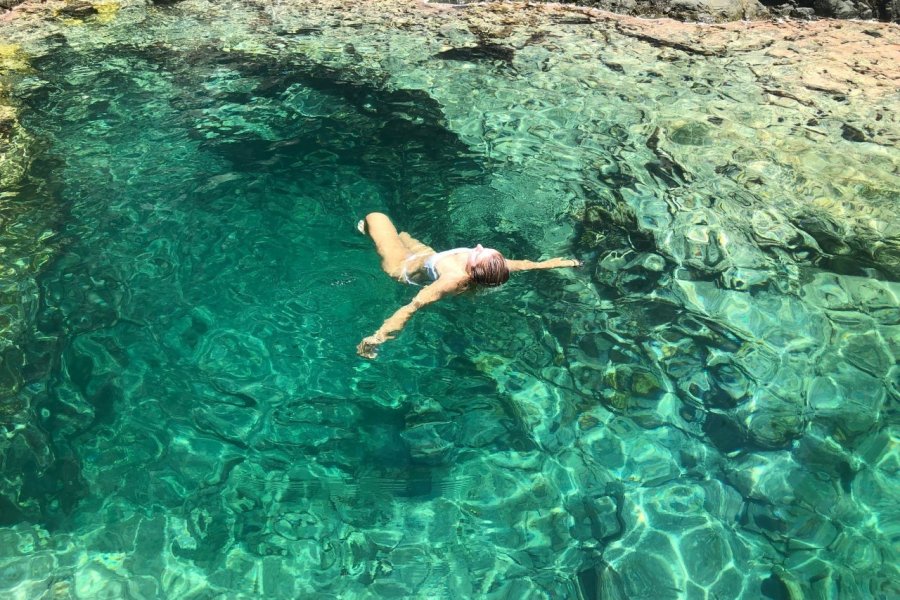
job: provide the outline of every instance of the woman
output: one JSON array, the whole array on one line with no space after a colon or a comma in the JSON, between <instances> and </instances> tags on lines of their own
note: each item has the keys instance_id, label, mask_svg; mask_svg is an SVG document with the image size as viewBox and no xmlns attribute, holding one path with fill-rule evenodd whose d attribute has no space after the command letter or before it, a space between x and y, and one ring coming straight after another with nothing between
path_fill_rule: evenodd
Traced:
<instances>
[{"instance_id":1,"label":"woman","mask_svg":"<svg viewBox=\"0 0 900 600\"><path fill-rule=\"evenodd\" d=\"M400 308L383 323L374 334L363 339L357 347L358 354L367 358L374 358L380 345L400 331L417 310L446 296L458 294L477 286L496 287L506 282L511 272L528 270L581 266L579 260L556 258L539 262L524 260L507 260L496 250L477 245L473 248L460 248L439 252L413 238L406 232L399 233L388 217L381 213L371 213L358 223L359 231L371 237L382 260L382 269L393 278L405 283L424 286L410 303Z\"/></svg>"}]
</instances>

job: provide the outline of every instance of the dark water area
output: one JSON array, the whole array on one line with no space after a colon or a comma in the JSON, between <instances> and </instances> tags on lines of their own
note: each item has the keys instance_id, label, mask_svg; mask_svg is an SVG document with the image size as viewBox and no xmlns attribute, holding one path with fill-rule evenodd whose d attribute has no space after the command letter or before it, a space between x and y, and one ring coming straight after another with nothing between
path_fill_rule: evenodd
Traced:
<instances>
[{"instance_id":1,"label":"dark water area","mask_svg":"<svg viewBox=\"0 0 900 600\"><path fill-rule=\"evenodd\" d=\"M22 433L4 448L0 494L0 543L5 589L18 597L121 598L339 597L344 598L890 598L896 593L896 530L897 287L883 261L829 253L805 237L780 239L767 214L749 209L742 226L763 233L739 241L758 263L721 269L710 229L693 229L672 245L647 229L665 229L666 210L636 216L626 205L649 204L649 189L692 206L678 190L705 175L673 161L654 133L638 149L610 122L593 178L580 181L577 212L535 210L557 184L471 147L448 125L443 107L421 90L385 90L304 60L203 48L178 53L169 47L109 45L101 53L61 47L32 62L42 84L17 87L24 126L39 142L17 197L42 199L51 255L25 305L14 384L3 405ZM558 227L573 234L564 250L587 259L583 271L522 274L497 292L445 301L420 313L375 362L356 357L355 344L415 293L382 274L370 242L355 230L356 219L376 209L437 249L483 242L519 259L546 255L539 233ZM707 145L709 132L686 126L671 136L679 144ZM518 207L521 221L510 226L509 206Z\"/></svg>"},{"instance_id":2,"label":"dark water area","mask_svg":"<svg viewBox=\"0 0 900 600\"><path fill-rule=\"evenodd\" d=\"M40 335L57 339L54 356L41 357L49 366L46 426L51 437L97 444L96 433L137 419L131 399L149 392L154 410L161 403L204 432L245 451L252 425L242 416L237 431L218 431L241 413L263 411L291 430L293 412L310 403L323 405L342 430L365 429L372 409L345 406L356 398L397 408L396 389L358 388L361 364L352 354L357 340L408 292L380 274L369 242L355 232L355 220L369 210L382 210L414 224L438 244L446 227L434 207L452 186L482 179L488 162L476 160L436 119L436 112L419 94L384 94L284 65L223 60L219 55L183 57L182 70L160 67L161 57L126 51L114 58L61 53L36 66L51 77L49 85L29 97L26 126L53 139L28 176L58 182L58 201L68 216L59 233L61 255L39 281L43 300L36 317ZM386 460L385 467L407 468L399 435L406 411L374 411L386 422L366 437L385 448L348 447L335 466L361 468L360 462ZM73 501L53 496L40 503L72 507ZM288 408L263 407L274 392ZM193 395L209 395L209 414ZM71 490L81 498L90 490Z\"/></svg>"}]
</instances>

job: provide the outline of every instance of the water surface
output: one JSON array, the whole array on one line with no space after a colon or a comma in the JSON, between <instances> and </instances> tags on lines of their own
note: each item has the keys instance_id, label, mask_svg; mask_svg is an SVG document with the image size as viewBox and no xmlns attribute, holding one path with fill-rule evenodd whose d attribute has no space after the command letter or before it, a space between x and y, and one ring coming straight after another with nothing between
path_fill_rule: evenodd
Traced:
<instances>
[{"instance_id":1,"label":"water surface","mask_svg":"<svg viewBox=\"0 0 900 600\"><path fill-rule=\"evenodd\" d=\"M883 148L826 145L864 173L825 183L806 177L823 166L770 160L773 147L747 145L746 130L700 99L732 85L718 100L748 92L709 65L704 84L691 89L657 78L607 68L593 93L565 76L570 64L540 46L505 55L445 56L439 80L410 67L391 86L286 50L275 36L271 52L247 52L183 41L218 26L199 17L196 25L117 30L101 42L53 39L16 86L24 126L38 141L29 171L14 192L24 214L43 223L48 258L33 280L21 279L13 364L4 399L9 423L2 482L2 588L16 597L133 598L331 597L506 598L689 598L890 597L896 593L896 416L900 314L894 257L860 241L859 229L795 210L827 188L850 203L868 200L868 235L897 226L879 212L896 200L897 180ZM353 226L372 209L389 213L399 225L438 249L481 242L520 258L578 255L588 262L583 270L521 274L496 293L451 299L421 312L374 363L355 357L354 345L415 292L382 274L370 243ZM693 105L682 121L665 120L666 102ZM558 66L549 85L528 70L549 60ZM783 139L810 154L817 147L800 133ZM704 162L736 146L728 168Z\"/></svg>"}]
</instances>

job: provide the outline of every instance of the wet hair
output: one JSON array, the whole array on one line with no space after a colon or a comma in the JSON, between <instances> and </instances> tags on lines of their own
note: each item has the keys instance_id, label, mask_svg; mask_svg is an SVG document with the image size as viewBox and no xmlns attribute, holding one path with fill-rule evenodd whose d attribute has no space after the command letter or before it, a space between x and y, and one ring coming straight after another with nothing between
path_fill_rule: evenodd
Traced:
<instances>
[{"instance_id":1,"label":"wet hair","mask_svg":"<svg viewBox=\"0 0 900 600\"><path fill-rule=\"evenodd\" d=\"M479 286L494 287L501 285L509 279L510 274L504 257L498 251L481 260L475 265L471 267L471 277L473 282Z\"/></svg>"}]
</instances>

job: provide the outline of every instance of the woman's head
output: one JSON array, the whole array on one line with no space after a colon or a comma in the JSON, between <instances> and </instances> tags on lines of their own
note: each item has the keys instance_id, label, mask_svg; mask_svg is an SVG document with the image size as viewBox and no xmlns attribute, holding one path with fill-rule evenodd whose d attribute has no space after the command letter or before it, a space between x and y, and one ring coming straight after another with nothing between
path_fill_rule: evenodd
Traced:
<instances>
[{"instance_id":1,"label":"woman's head","mask_svg":"<svg viewBox=\"0 0 900 600\"><path fill-rule=\"evenodd\" d=\"M505 283L509 278L509 270L504 257L499 251L488 248L483 248L479 243L472 251L469 256L466 268L474 283L481 286L494 287Z\"/></svg>"}]
</instances>

